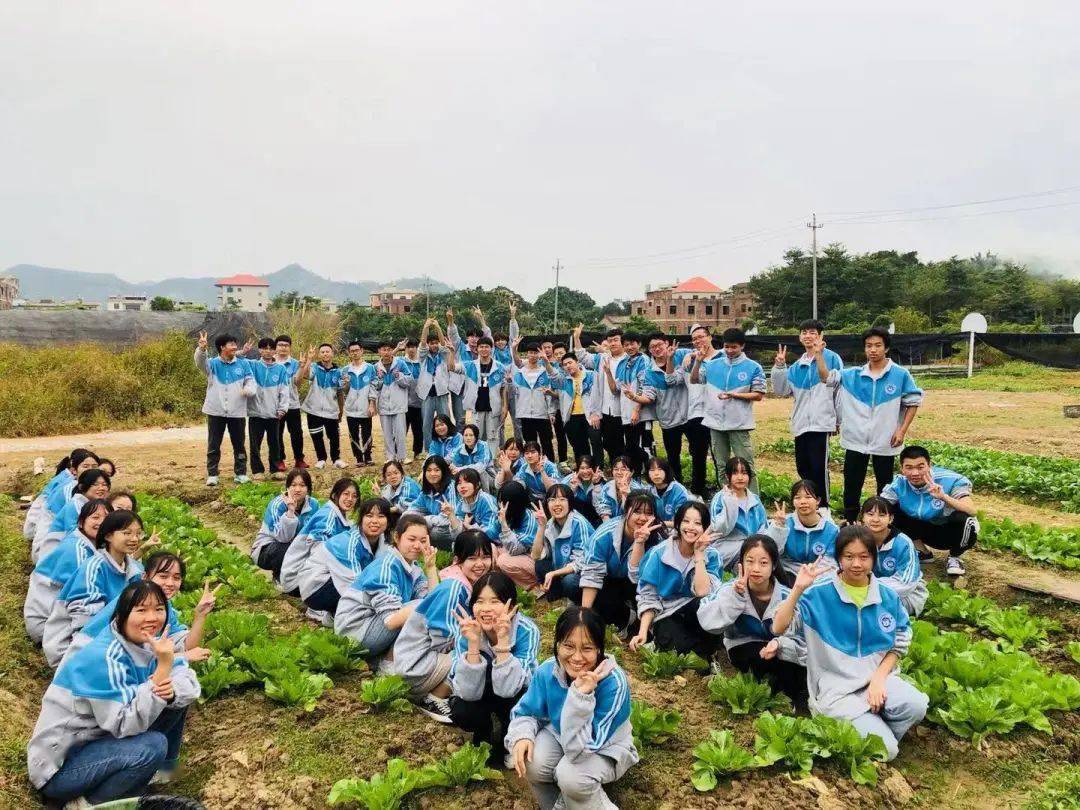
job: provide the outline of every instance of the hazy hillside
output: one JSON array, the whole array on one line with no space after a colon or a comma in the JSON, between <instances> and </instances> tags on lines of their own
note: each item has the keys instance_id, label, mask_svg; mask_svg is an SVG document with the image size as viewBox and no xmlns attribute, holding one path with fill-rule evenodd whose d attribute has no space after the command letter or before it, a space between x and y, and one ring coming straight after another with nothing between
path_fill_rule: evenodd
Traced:
<instances>
[{"instance_id":1,"label":"hazy hillside","mask_svg":"<svg viewBox=\"0 0 1080 810\"><path fill-rule=\"evenodd\" d=\"M213 306L216 300L216 290L213 286L218 277L176 277L154 282L130 282L110 273L93 273L23 264L7 268L4 274L16 276L20 282L20 294L23 298L82 299L103 302L110 294L146 294L150 296L162 295L179 300L188 300ZM339 303L349 299L366 303L369 292L388 283L381 281L340 282L322 277L296 263L264 276L270 285L271 295L291 290L333 300ZM392 282L403 288L422 289L423 278L401 278ZM432 280L429 287L434 294L451 290L448 285Z\"/></svg>"}]
</instances>

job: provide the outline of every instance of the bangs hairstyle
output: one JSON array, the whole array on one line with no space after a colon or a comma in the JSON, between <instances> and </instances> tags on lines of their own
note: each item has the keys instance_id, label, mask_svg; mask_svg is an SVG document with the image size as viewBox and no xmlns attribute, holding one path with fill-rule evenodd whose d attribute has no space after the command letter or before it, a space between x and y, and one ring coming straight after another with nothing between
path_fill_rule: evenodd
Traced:
<instances>
[{"instance_id":1,"label":"bangs hairstyle","mask_svg":"<svg viewBox=\"0 0 1080 810\"><path fill-rule=\"evenodd\" d=\"M872 567L876 565L878 552L877 545L872 536L870 530L863 524L848 524L840 529L836 539L835 550L835 558L838 564L845 549L854 542L860 543L866 548L872 559Z\"/></svg>"},{"instance_id":2,"label":"bangs hairstyle","mask_svg":"<svg viewBox=\"0 0 1080 810\"><path fill-rule=\"evenodd\" d=\"M479 472L475 469L470 467L459 470L456 478L456 482L466 481L474 486L475 492L478 496L481 490L481 478Z\"/></svg>"},{"instance_id":3,"label":"bangs hairstyle","mask_svg":"<svg viewBox=\"0 0 1080 810\"><path fill-rule=\"evenodd\" d=\"M688 500L678 507L673 518L673 524L677 532L678 531L687 513L692 510L697 512L704 531L708 529L711 523L711 516L710 511L706 505L700 501Z\"/></svg>"},{"instance_id":4,"label":"bangs hairstyle","mask_svg":"<svg viewBox=\"0 0 1080 810\"><path fill-rule=\"evenodd\" d=\"M393 505L387 499L380 497L372 497L364 500L360 502L356 510L356 514L358 527L363 517L372 514L379 514L387 519L387 525L384 532L388 537L394 530L396 513L393 508Z\"/></svg>"},{"instance_id":5,"label":"bangs hairstyle","mask_svg":"<svg viewBox=\"0 0 1080 810\"><path fill-rule=\"evenodd\" d=\"M542 449L539 443L535 441L529 441L522 445L522 453L535 452L542 455Z\"/></svg>"},{"instance_id":6,"label":"bangs hairstyle","mask_svg":"<svg viewBox=\"0 0 1080 810\"><path fill-rule=\"evenodd\" d=\"M269 337L262 337L258 342L258 349L276 349L276 342L273 338Z\"/></svg>"},{"instance_id":7,"label":"bangs hairstyle","mask_svg":"<svg viewBox=\"0 0 1080 810\"><path fill-rule=\"evenodd\" d=\"M87 519L95 513L99 509L104 508L107 516L112 511L112 507L108 501L103 499L90 499L82 507L79 512L77 520L77 525L81 528Z\"/></svg>"},{"instance_id":8,"label":"bangs hairstyle","mask_svg":"<svg viewBox=\"0 0 1080 810\"><path fill-rule=\"evenodd\" d=\"M359 497L360 492L359 488L354 479L350 477L343 477L335 482L330 493L329 499L336 505L340 496L346 492L350 487L356 491L357 497Z\"/></svg>"},{"instance_id":9,"label":"bangs hairstyle","mask_svg":"<svg viewBox=\"0 0 1080 810\"><path fill-rule=\"evenodd\" d=\"M493 559L493 546L489 537L482 531L478 529L470 529L460 532L453 542L453 559L459 564L472 557L480 554L490 559Z\"/></svg>"},{"instance_id":10,"label":"bangs hairstyle","mask_svg":"<svg viewBox=\"0 0 1080 810\"><path fill-rule=\"evenodd\" d=\"M455 423L448 417L437 413L432 420L432 434L437 437L438 433L435 431L435 427L441 423L446 426L447 430L446 434L447 438L455 434L457 430Z\"/></svg>"},{"instance_id":11,"label":"bangs hairstyle","mask_svg":"<svg viewBox=\"0 0 1080 810\"><path fill-rule=\"evenodd\" d=\"M475 424L469 423L464 425L461 431L463 436L467 433L473 434L478 445L480 438L480 432L478 427Z\"/></svg>"},{"instance_id":12,"label":"bangs hairstyle","mask_svg":"<svg viewBox=\"0 0 1080 810\"><path fill-rule=\"evenodd\" d=\"M75 448L70 454L59 461L55 468L56 475L62 472L66 469L73 472L88 458L92 458L95 462L99 462L99 457L90 450L83 448Z\"/></svg>"},{"instance_id":13,"label":"bangs hairstyle","mask_svg":"<svg viewBox=\"0 0 1080 810\"><path fill-rule=\"evenodd\" d=\"M752 478L754 477L753 465L746 459L740 456L733 456L728 459L724 466L725 477L729 479L736 472L743 472Z\"/></svg>"},{"instance_id":14,"label":"bangs hairstyle","mask_svg":"<svg viewBox=\"0 0 1080 810\"><path fill-rule=\"evenodd\" d=\"M178 565L182 581L186 576L186 566L181 558L174 553L166 551L157 551L148 556L144 563L144 579L150 579L155 573L166 572L174 565Z\"/></svg>"},{"instance_id":15,"label":"bangs hairstyle","mask_svg":"<svg viewBox=\"0 0 1080 810\"><path fill-rule=\"evenodd\" d=\"M138 512L138 505L137 500L133 493L125 490L119 490L117 491L111 491L109 495L106 499L111 509L116 509L115 505L116 501L122 498L127 498L131 503L131 511Z\"/></svg>"},{"instance_id":16,"label":"bangs hairstyle","mask_svg":"<svg viewBox=\"0 0 1080 810\"><path fill-rule=\"evenodd\" d=\"M160 586L148 579L141 579L129 582L118 597L112 619L116 623L118 632L124 635L124 629L127 621L135 607L150 603L159 605L167 610L168 602Z\"/></svg>"},{"instance_id":17,"label":"bangs hairstyle","mask_svg":"<svg viewBox=\"0 0 1080 810\"><path fill-rule=\"evenodd\" d=\"M423 465L421 475L421 489L424 494L436 494L444 492L452 483L453 477L450 471L447 461L441 456L436 455L427 457ZM432 465L436 467L442 472L442 477L438 489L427 480L427 472Z\"/></svg>"},{"instance_id":18,"label":"bangs hairstyle","mask_svg":"<svg viewBox=\"0 0 1080 810\"><path fill-rule=\"evenodd\" d=\"M770 536L763 534L753 534L746 538L741 545L737 559L741 565L746 554L754 548L761 548L769 555L771 562L770 580L775 583L780 567L780 554L776 543Z\"/></svg>"},{"instance_id":19,"label":"bangs hairstyle","mask_svg":"<svg viewBox=\"0 0 1080 810\"><path fill-rule=\"evenodd\" d=\"M625 517L635 514L641 513L652 514L654 517L657 513L655 499L651 494L643 490L639 490L630 493L624 502L623 511Z\"/></svg>"},{"instance_id":20,"label":"bangs hairstyle","mask_svg":"<svg viewBox=\"0 0 1080 810\"><path fill-rule=\"evenodd\" d=\"M862 333L861 338L864 345L871 337L876 337L881 339L887 353L891 346L891 336L887 329L880 327L871 327Z\"/></svg>"},{"instance_id":21,"label":"bangs hairstyle","mask_svg":"<svg viewBox=\"0 0 1080 810\"><path fill-rule=\"evenodd\" d=\"M109 534L124 530L137 523L142 529L142 522L138 515L128 510L114 510L107 515L99 528L95 542L95 546L100 549L105 547Z\"/></svg>"},{"instance_id":22,"label":"bangs hairstyle","mask_svg":"<svg viewBox=\"0 0 1080 810\"><path fill-rule=\"evenodd\" d=\"M387 471L391 468L396 468L404 479L406 475L403 465L399 460L391 459L383 464L381 471L381 477L385 480Z\"/></svg>"},{"instance_id":23,"label":"bangs hairstyle","mask_svg":"<svg viewBox=\"0 0 1080 810\"><path fill-rule=\"evenodd\" d=\"M103 457L98 457L98 464L99 468L108 465L112 472L108 473L111 477L115 477L117 470L116 464L113 460Z\"/></svg>"},{"instance_id":24,"label":"bangs hairstyle","mask_svg":"<svg viewBox=\"0 0 1080 810\"><path fill-rule=\"evenodd\" d=\"M664 484L667 485L671 484L674 478L674 472L671 465L665 458L654 457L649 460L646 470L659 469L664 473Z\"/></svg>"},{"instance_id":25,"label":"bangs hairstyle","mask_svg":"<svg viewBox=\"0 0 1080 810\"><path fill-rule=\"evenodd\" d=\"M569 485L561 483L556 483L549 487L545 494L545 501L550 500L557 496L561 496L569 502L571 511L573 511L574 494L572 489Z\"/></svg>"},{"instance_id":26,"label":"bangs hairstyle","mask_svg":"<svg viewBox=\"0 0 1080 810\"><path fill-rule=\"evenodd\" d=\"M81 494L85 494L89 488L103 479L107 487L111 488L111 479L106 473L96 468L85 471L79 475L75 491Z\"/></svg>"},{"instance_id":27,"label":"bangs hairstyle","mask_svg":"<svg viewBox=\"0 0 1080 810\"><path fill-rule=\"evenodd\" d=\"M796 495L802 492L819 501L819 497L814 482L808 479L800 479L791 485L790 496L793 502Z\"/></svg>"},{"instance_id":28,"label":"bangs hairstyle","mask_svg":"<svg viewBox=\"0 0 1080 810\"><path fill-rule=\"evenodd\" d=\"M612 471L618 465L622 465L628 469L633 470L633 462L629 456L625 455L620 455L612 459Z\"/></svg>"},{"instance_id":29,"label":"bangs hairstyle","mask_svg":"<svg viewBox=\"0 0 1080 810\"><path fill-rule=\"evenodd\" d=\"M523 448L521 442L514 438L508 438L503 444L501 449L507 450L513 447L517 449L519 453L523 453Z\"/></svg>"},{"instance_id":30,"label":"bangs hairstyle","mask_svg":"<svg viewBox=\"0 0 1080 810\"><path fill-rule=\"evenodd\" d=\"M579 627L583 627L589 639L597 649L597 665L604 661L605 655L605 645L606 624L600 614L591 609L581 607L575 604L570 604L557 619L555 628L553 650L555 657L558 662L558 646L567 639L572 632Z\"/></svg>"},{"instance_id":31,"label":"bangs hairstyle","mask_svg":"<svg viewBox=\"0 0 1080 810\"><path fill-rule=\"evenodd\" d=\"M416 513L406 513L399 518L396 522L392 536L394 539L393 544L396 546L399 537L410 528L414 526L418 526L423 528L426 534L430 535L430 531L426 520L424 516Z\"/></svg>"},{"instance_id":32,"label":"bangs hairstyle","mask_svg":"<svg viewBox=\"0 0 1080 810\"><path fill-rule=\"evenodd\" d=\"M925 447L918 445L908 445L901 451L898 462L902 465L905 460L912 460L924 458L928 464L932 462L929 451Z\"/></svg>"},{"instance_id":33,"label":"bangs hairstyle","mask_svg":"<svg viewBox=\"0 0 1080 810\"><path fill-rule=\"evenodd\" d=\"M313 487L311 475L307 470L299 468L293 468L288 473L285 480L285 488L288 489L297 478L301 479L307 488L310 497Z\"/></svg>"},{"instance_id":34,"label":"bangs hairstyle","mask_svg":"<svg viewBox=\"0 0 1080 810\"><path fill-rule=\"evenodd\" d=\"M473 584L469 600L469 610L472 614L474 605L485 588L491 588L501 603L505 604L509 602L511 606L517 605L517 592L516 585L510 577L501 571L494 570L485 573Z\"/></svg>"},{"instance_id":35,"label":"bangs hairstyle","mask_svg":"<svg viewBox=\"0 0 1080 810\"><path fill-rule=\"evenodd\" d=\"M895 509L892 503L886 499L876 495L869 498L863 502L860 512L860 519L864 515L870 512L877 512L885 514L891 517L895 515Z\"/></svg>"},{"instance_id":36,"label":"bangs hairstyle","mask_svg":"<svg viewBox=\"0 0 1080 810\"><path fill-rule=\"evenodd\" d=\"M580 471L582 466L587 466L592 469L597 469L597 464L595 458L589 454L583 454L577 457L574 466L575 471Z\"/></svg>"},{"instance_id":37,"label":"bangs hairstyle","mask_svg":"<svg viewBox=\"0 0 1080 810\"><path fill-rule=\"evenodd\" d=\"M501 504L507 504L506 520L508 525L513 529L519 528L522 524L530 504L530 497L529 492L524 485L517 481L510 480L498 490L498 499Z\"/></svg>"}]
</instances>

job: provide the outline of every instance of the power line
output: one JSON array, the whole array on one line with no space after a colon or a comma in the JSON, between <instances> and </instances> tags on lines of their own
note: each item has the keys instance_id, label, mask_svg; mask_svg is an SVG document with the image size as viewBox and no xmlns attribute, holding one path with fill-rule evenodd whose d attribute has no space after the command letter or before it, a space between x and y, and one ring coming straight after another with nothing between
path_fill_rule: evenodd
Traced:
<instances>
[{"instance_id":1,"label":"power line","mask_svg":"<svg viewBox=\"0 0 1080 810\"><path fill-rule=\"evenodd\" d=\"M856 217L912 213L989 204L1043 196L1049 196L1073 192L1080 190L1080 186L1072 186L1056 189L1026 193L1001 197L940 205L904 208L851 211L831 211L823 212L823 216L852 216Z\"/></svg>"},{"instance_id":2,"label":"power line","mask_svg":"<svg viewBox=\"0 0 1080 810\"><path fill-rule=\"evenodd\" d=\"M866 225L873 225L893 223L944 221L955 219L972 218L1002 214L1061 208L1080 205L1080 200L1036 206L994 210L935 217L905 218L874 220L831 220L829 224Z\"/></svg>"},{"instance_id":3,"label":"power line","mask_svg":"<svg viewBox=\"0 0 1080 810\"><path fill-rule=\"evenodd\" d=\"M746 233L721 239L716 241L686 248L622 257L593 258L582 260L581 265L634 263L651 259L672 256L679 254L695 252L767 235L788 230L799 221L795 220L778 227L760 228Z\"/></svg>"}]
</instances>

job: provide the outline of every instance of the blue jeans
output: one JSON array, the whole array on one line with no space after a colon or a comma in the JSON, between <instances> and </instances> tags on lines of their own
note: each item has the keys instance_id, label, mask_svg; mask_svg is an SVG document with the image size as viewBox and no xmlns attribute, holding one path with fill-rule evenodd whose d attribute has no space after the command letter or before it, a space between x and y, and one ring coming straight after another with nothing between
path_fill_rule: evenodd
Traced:
<instances>
[{"instance_id":1,"label":"blue jeans","mask_svg":"<svg viewBox=\"0 0 1080 810\"><path fill-rule=\"evenodd\" d=\"M421 402L421 423L423 435L423 446L425 453L430 445L432 436L432 421L437 413L448 417L450 413L448 400L450 395L433 397L429 396Z\"/></svg>"},{"instance_id":2,"label":"blue jeans","mask_svg":"<svg viewBox=\"0 0 1080 810\"><path fill-rule=\"evenodd\" d=\"M148 731L130 737L118 738L109 735L69 751L63 765L41 789L42 795L50 799L66 802L81 796L94 804L137 795L143 791L156 771L164 767L174 767L178 760L186 711L184 707L178 710L164 710Z\"/></svg>"}]
</instances>

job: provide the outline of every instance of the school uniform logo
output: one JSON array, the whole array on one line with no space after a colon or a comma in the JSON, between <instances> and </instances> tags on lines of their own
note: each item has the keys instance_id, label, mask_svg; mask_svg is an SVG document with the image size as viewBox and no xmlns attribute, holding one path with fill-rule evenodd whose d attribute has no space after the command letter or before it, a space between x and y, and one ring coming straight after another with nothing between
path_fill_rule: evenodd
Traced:
<instances>
[{"instance_id":1,"label":"school uniform logo","mask_svg":"<svg viewBox=\"0 0 1080 810\"><path fill-rule=\"evenodd\" d=\"M820 542L813 543L812 549L813 553L819 556L824 555L826 549L824 543Z\"/></svg>"},{"instance_id":2,"label":"school uniform logo","mask_svg":"<svg viewBox=\"0 0 1080 810\"><path fill-rule=\"evenodd\" d=\"M895 629L895 619L891 614L883 612L879 615L878 620L879 626L883 632L890 633Z\"/></svg>"},{"instance_id":3,"label":"school uniform logo","mask_svg":"<svg viewBox=\"0 0 1080 810\"><path fill-rule=\"evenodd\" d=\"M749 376L747 372L738 372L737 377L740 381L745 382Z\"/></svg>"},{"instance_id":4,"label":"school uniform logo","mask_svg":"<svg viewBox=\"0 0 1080 810\"><path fill-rule=\"evenodd\" d=\"M895 572L896 563L894 559L890 557L887 557L882 560L882 568L886 571L891 572Z\"/></svg>"},{"instance_id":5,"label":"school uniform logo","mask_svg":"<svg viewBox=\"0 0 1080 810\"><path fill-rule=\"evenodd\" d=\"M897 392L897 388L895 385L890 383L886 385L884 389L887 395L891 395Z\"/></svg>"},{"instance_id":6,"label":"school uniform logo","mask_svg":"<svg viewBox=\"0 0 1080 810\"><path fill-rule=\"evenodd\" d=\"M934 509L941 509L944 505L944 501L940 499L935 498L931 500L931 504Z\"/></svg>"}]
</instances>

